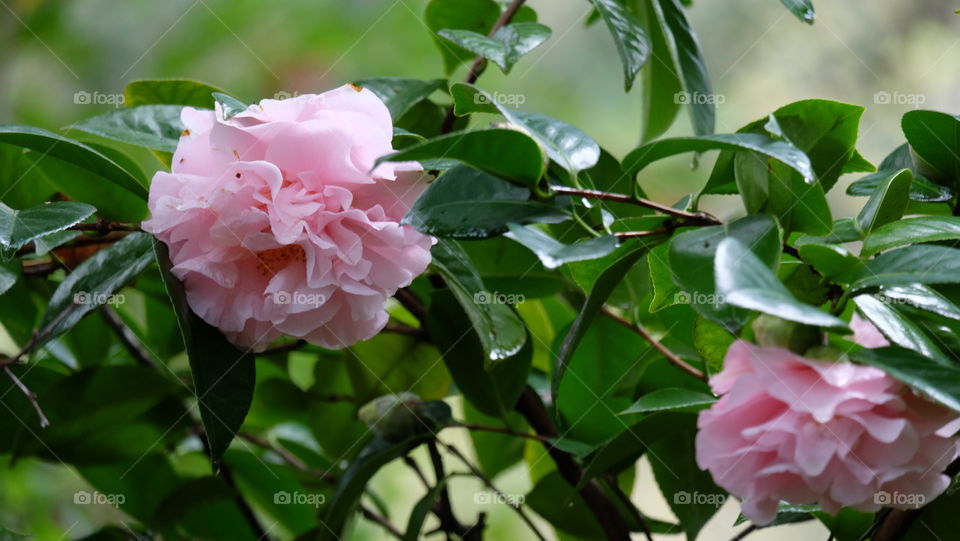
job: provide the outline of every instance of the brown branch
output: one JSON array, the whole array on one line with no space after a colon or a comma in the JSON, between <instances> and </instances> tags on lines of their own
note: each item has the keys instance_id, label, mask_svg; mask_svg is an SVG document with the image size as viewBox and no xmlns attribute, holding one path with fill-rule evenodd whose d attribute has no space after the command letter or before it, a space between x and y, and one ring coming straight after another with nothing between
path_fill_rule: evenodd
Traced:
<instances>
[{"instance_id":1,"label":"brown branch","mask_svg":"<svg viewBox=\"0 0 960 541\"><path fill-rule=\"evenodd\" d=\"M365 505L361 505L361 513L363 517L378 525L398 539L403 539L404 534L390 522L387 518L380 515Z\"/></svg>"},{"instance_id":2,"label":"brown branch","mask_svg":"<svg viewBox=\"0 0 960 541\"><path fill-rule=\"evenodd\" d=\"M484 519L482 514L476 525L470 526L463 525L454 515L448 489L444 484L440 489L438 502L434 509L434 513L440 521L440 527L446 534L448 541L455 537L463 541L481 541ZM435 474L435 482L440 485L446 477L441 456L434 441L428 441L427 446Z\"/></svg>"},{"instance_id":3,"label":"brown branch","mask_svg":"<svg viewBox=\"0 0 960 541\"><path fill-rule=\"evenodd\" d=\"M125 234L117 234L119 235L99 236L93 236L81 235L68 242L70 243L57 248L65 248L101 244L106 244L118 241L124 238ZM36 249L34 242L29 242L18 249L15 255L18 257L34 253Z\"/></svg>"},{"instance_id":4,"label":"brown branch","mask_svg":"<svg viewBox=\"0 0 960 541\"><path fill-rule=\"evenodd\" d=\"M586 198L617 202L642 206L672 216L682 218L688 225L720 225L722 221L706 212L691 212L677 209L643 198L622 194L589 189L583 189L556 185L552 185L550 190L559 194L577 196Z\"/></svg>"},{"instance_id":5,"label":"brown branch","mask_svg":"<svg viewBox=\"0 0 960 541\"><path fill-rule=\"evenodd\" d=\"M591 480L579 491L584 501L603 529L606 537L609 541L630 541L629 529L613 504L595 480ZM558 434L541 400L531 388L527 386L514 408L525 417L530 425L538 434L550 438L556 438ZM554 461L558 471L568 484L574 487L578 486L584 476L581 468L570 454L550 444L544 444L548 453Z\"/></svg>"},{"instance_id":6,"label":"brown branch","mask_svg":"<svg viewBox=\"0 0 960 541\"><path fill-rule=\"evenodd\" d=\"M135 231L141 231L140 223L128 223L114 222L98 220L92 223L82 223L76 224L67 228L68 230L85 231L91 231L103 234L118 231L132 232Z\"/></svg>"},{"instance_id":7,"label":"brown branch","mask_svg":"<svg viewBox=\"0 0 960 541\"><path fill-rule=\"evenodd\" d=\"M427 340L429 336L425 329L411 326L404 323L396 322L389 322L382 330L381 332L406 335L423 340Z\"/></svg>"},{"instance_id":8,"label":"brown branch","mask_svg":"<svg viewBox=\"0 0 960 541\"><path fill-rule=\"evenodd\" d=\"M259 447L277 454L287 464L300 471L314 476L320 480L331 482L335 482L335 476L329 471L316 469L309 466L298 457L286 449L273 446L269 441L251 433L241 432L236 433L240 438L249 442Z\"/></svg>"},{"instance_id":9,"label":"brown branch","mask_svg":"<svg viewBox=\"0 0 960 541\"><path fill-rule=\"evenodd\" d=\"M546 541L545 537L541 533L533 522L520 505L514 502L493 485L492 481L488 478L475 466L456 448L437 439L439 444L456 457L470 470L474 477L480 480L487 488L495 493L504 502L516 512L527 525L540 541Z\"/></svg>"},{"instance_id":10,"label":"brown branch","mask_svg":"<svg viewBox=\"0 0 960 541\"><path fill-rule=\"evenodd\" d=\"M487 36L492 37L501 28L509 24L512 19L525 2L525 0L513 0L504 10L495 22ZM474 59L469 69L465 82L468 84L474 84L486 66L486 60L483 56L477 55ZM440 134L445 134L451 132L456 121L456 116L454 110L454 105L451 105L445 117L441 127Z\"/></svg>"},{"instance_id":11,"label":"brown branch","mask_svg":"<svg viewBox=\"0 0 960 541\"><path fill-rule=\"evenodd\" d=\"M700 380L707 381L707 377L703 372L689 364L654 338L640 325L632 322L622 317L605 307L602 307L602 313L634 331L665 357L670 363L687 372Z\"/></svg>"},{"instance_id":12,"label":"brown branch","mask_svg":"<svg viewBox=\"0 0 960 541\"><path fill-rule=\"evenodd\" d=\"M43 412L37 400L37 395L31 391L26 386L12 371L9 366L3 366L3 369L8 376L12 381L21 391L25 395L39 417L41 429L49 426L50 422Z\"/></svg>"},{"instance_id":13,"label":"brown branch","mask_svg":"<svg viewBox=\"0 0 960 541\"><path fill-rule=\"evenodd\" d=\"M104 306L101 311L102 316L106 323L115 333L124 347L138 363L148 368L156 369L157 367L150 353L142 344L134 332L125 324L117 313L108 306Z\"/></svg>"},{"instance_id":14,"label":"brown branch","mask_svg":"<svg viewBox=\"0 0 960 541\"><path fill-rule=\"evenodd\" d=\"M415 293L408 287L397 290L393 297L412 315L423 324L426 318L426 310L423 303Z\"/></svg>"}]
</instances>

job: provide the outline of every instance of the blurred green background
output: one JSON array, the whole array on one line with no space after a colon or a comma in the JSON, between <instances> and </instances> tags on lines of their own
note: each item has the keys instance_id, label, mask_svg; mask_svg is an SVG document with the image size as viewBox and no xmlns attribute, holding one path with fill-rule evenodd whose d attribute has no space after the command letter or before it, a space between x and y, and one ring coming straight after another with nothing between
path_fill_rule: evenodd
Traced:
<instances>
[{"instance_id":1,"label":"blurred green background","mask_svg":"<svg viewBox=\"0 0 960 541\"><path fill-rule=\"evenodd\" d=\"M426 0L286 0L277 3L246 0L166 0L162 2L90 0L0 0L0 123L32 124L54 130L111 108L111 104L76 104L78 91L108 97L122 92L128 81L145 78L185 77L206 81L250 102L282 92L289 94L319 92L367 76L398 76L430 79L443 76L440 56L421 18ZM867 106L861 127L860 151L875 164L902 141L898 120L906 110L919 107L955 113L960 109L960 97L953 80L960 71L960 18L948 0L851 2L840 0L815 2L818 18L812 27L796 21L777 0L699 0L688 14L700 38L719 100L717 132L729 132L789 102L806 98L828 98ZM584 0L529 0L543 23L553 28L553 37L519 63L508 78L492 68L478 82L485 89L523 96L522 109L547 114L579 126L619 158L638 144L642 85L625 95L621 69L611 41L602 25L585 26L590 4ZM0 473L0 524L47 539L75 538L123 515L108 506L75 506L71 495L86 485L65 467L25 459ZM707 155L695 171L687 155L657 163L643 172L642 184L651 197L669 204L700 187L714 158ZM461 509L490 512L490 539L521 539L528 534L513 515L496 506L475 504L471 498L456 503ZM396 501L400 523L413 502L404 489L413 481L405 469L390 467L375 478L379 491ZM670 511L654 488L648 466L641 469L635 496L641 509L658 518L670 518ZM734 532L735 506L729 503L701 535L701 539L728 539ZM758 533L756 539L803 539L828 534L816 524L807 524ZM843 196L849 175L830 193L835 215L854 213L864 201ZM725 218L740 213L739 198L716 196L704 200L706 208ZM523 470L516 468L497 480L507 493L522 493L530 487ZM668 135L690 134L689 121L682 115ZM378 530L362 527L355 538L378 539Z\"/></svg>"}]
</instances>

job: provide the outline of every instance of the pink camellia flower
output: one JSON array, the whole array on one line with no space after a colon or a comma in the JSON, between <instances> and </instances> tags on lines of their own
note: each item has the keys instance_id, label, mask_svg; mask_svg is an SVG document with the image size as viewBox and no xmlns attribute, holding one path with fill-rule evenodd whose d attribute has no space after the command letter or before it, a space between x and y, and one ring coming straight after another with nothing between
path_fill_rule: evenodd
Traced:
<instances>
[{"instance_id":1,"label":"pink camellia flower","mask_svg":"<svg viewBox=\"0 0 960 541\"><path fill-rule=\"evenodd\" d=\"M876 348L889 346L890 342L886 338L877 328L873 323L861 317L855 312L852 317L849 325L854 334L853 339L854 342L866 348Z\"/></svg>"},{"instance_id":2,"label":"pink camellia flower","mask_svg":"<svg viewBox=\"0 0 960 541\"><path fill-rule=\"evenodd\" d=\"M697 462L701 468L710 472L717 484L742 500L742 513L756 524L767 524L776 516L778 503L817 504L828 513L836 513L842 505L869 512L885 507L913 508L930 501L945 490L951 480L941 472L958 456L957 442L953 435L957 428L958 415L944 407L917 396L909 388L877 368L844 362L833 363L806 359L785 349L755 346L739 340L728 349L723 370L709 380L713 391L723 396L711 408L700 413L696 441Z\"/></svg>"},{"instance_id":3,"label":"pink camellia flower","mask_svg":"<svg viewBox=\"0 0 960 541\"><path fill-rule=\"evenodd\" d=\"M189 305L201 318L220 329L234 344L259 350L284 333L327 348L342 348L375 335L387 323L385 304L398 288L406 286L428 266L433 239L399 223L426 184L420 165L412 162L374 166L375 159L391 152L392 122L386 106L370 91L349 85L318 95L302 95L288 100L265 100L226 120L220 105L215 112L184 107L181 118L186 127L172 160L172 173L158 172L153 179L149 198L150 218L142 226L168 245L175 275L184 282Z\"/></svg>"}]
</instances>

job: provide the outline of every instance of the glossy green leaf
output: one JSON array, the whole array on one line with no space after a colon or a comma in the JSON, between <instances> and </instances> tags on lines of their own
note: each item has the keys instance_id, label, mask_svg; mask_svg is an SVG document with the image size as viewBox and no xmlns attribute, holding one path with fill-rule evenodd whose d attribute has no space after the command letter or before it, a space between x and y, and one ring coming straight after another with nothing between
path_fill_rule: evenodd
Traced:
<instances>
[{"instance_id":1,"label":"glossy green leaf","mask_svg":"<svg viewBox=\"0 0 960 541\"><path fill-rule=\"evenodd\" d=\"M891 172L903 169L909 169L913 172L914 176L910 191L910 199L919 202L941 202L948 201L953 197L953 193L949 188L932 182L920 175L908 143L904 144L898 147L885 158L878 167L878 171L857 180L849 185L846 194L853 196L871 196Z\"/></svg>"},{"instance_id":2,"label":"glossy green leaf","mask_svg":"<svg viewBox=\"0 0 960 541\"><path fill-rule=\"evenodd\" d=\"M752 151L742 151L735 154L734 161L736 184L746 210L748 214L756 214L763 210L770 196L770 174L766 157Z\"/></svg>"},{"instance_id":3,"label":"glossy green leaf","mask_svg":"<svg viewBox=\"0 0 960 541\"><path fill-rule=\"evenodd\" d=\"M451 94L454 100L456 114L461 115L477 112L501 114L510 122L524 128L529 134L542 145L549 158L572 174L589 169L598 163L601 151L597 143L588 135L570 124L542 115L515 110L504 106L496 97L472 85L464 83L455 83L451 88Z\"/></svg>"},{"instance_id":4,"label":"glossy green leaf","mask_svg":"<svg viewBox=\"0 0 960 541\"><path fill-rule=\"evenodd\" d=\"M228 342L221 332L204 321L191 310L187 302L183 285L170 271L171 265L166 245L160 242L155 242L156 257L160 266L164 283L174 308L190 364L195 392L199 405L201 419L209 444L211 460L215 471L219 469L220 460L242 424L251 405L255 386L255 370L254 357L249 351L241 352Z\"/></svg>"},{"instance_id":5,"label":"glossy green leaf","mask_svg":"<svg viewBox=\"0 0 960 541\"><path fill-rule=\"evenodd\" d=\"M669 244L662 244L652 249L647 256L649 275L653 292L653 297L650 302L649 309L651 313L678 303L677 294L679 290L675 283L672 269L668 262Z\"/></svg>"},{"instance_id":6,"label":"glossy green leaf","mask_svg":"<svg viewBox=\"0 0 960 541\"><path fill-rule=\"evenodd\" d=\"M489 173L531 187L535 186L545 171L544 160L540 147L534 140L525 134L515 130L494 128L490 129L449 133L406 148L378 159L376 163L438 159L455 160Z\"/></svg>"},{"instance_id":7,"label":"glossy green leaf","mask_svg":"<svg viewBox=\"0 0 960 541\"><path fill-rule=\"evenodd\" d=\"M912 322L909 318L897 311L897 309L870 295L859 295L853 299L860 312L877 327L880 332L893 344L915 351L927 357L949 364L950 360L937 345L932 338L925 334L922 329Z\"/></svg>"},{"instance_id":8,"label":"glossy green leaf","mask_svg":"<svg viewBox=\"0 0 960 541\"><path fill-rule=\"evenodd\" d=\"M184 107L176 105L144 105L136 107L121 109L86 119L72 125L71 128L125 143L146 148L168 152L175 151L184 128L179 116Z\"/></svg>"},{"instance_id":9,"label":"glossy green leaf","mask_svg":"<svg viewBox=\"0 0 960 541\"><path fill-rule=\"evenodd\" d=\"M431 32L436 34L445 29L460 29L472 31L482 35L487 35L502 11L497 3L492 0L430 0L426 7L424 14L424 21ZM446 74L450 74L462 63L473 58L475 54L453 43L438 36L434 36L434 40L442 56Z\"/></svg>"},{"instance_id":10,"label":"glossy green leaf","mask_svg":"<svg viewBox=\"0 0 960 541\"><path fill-rule=\"evenodd\" d=\"M370 90L384 102L394 120L399 119L417 103L427 98L436 91L444 87L446 83L444 79L424 80L395 77L373 77L355 81L356 85Z\"/></svg>"},{"instance_id":11,"label":"glossy green leaf","mask_svg":"<svg viewBox=\"0 0 960 541\"><path fill-rule=\"evenodd\" d=\"M943 364L910 350L896 347L887 347L874 349L862 349L851 354L855 361L880 368L895 378L918 390L955 411L960 411L960 369L954 364Z\"/></svg>"},{"instance_id":12,"label":"glossy green leaf","mask_svg":"<svg viewBox=\"0 0 960 541\"><path fill-rule=\"evenodd\" d=\"M651 49L650 60L644 65L641 75L643 83L643 123L642 142L646 143L660 136L668 130L679 112L680 104L677 97L683 90L672 42L672 35L666 26L660 0L641 0L639 10L643 24L649 37Z\"/></svg>"},{"instance_id":13,"label":"glossy green leaf","mask_svg":"<svg viewBox=\"0 0 960 541\"><path fill-rule=\"evenodd\" d=\"M490 367L475 326L464 312L463 308L449 291L440 291L433 295L427 317L427 327L433 340L443 354L443 359L458 389L467 401L483 414L502 419L506 419L526 385L531 365L532 346L529 339L518 353Z\"/></svg>"},{"instance_id":14,"label":"glossy green leaf","mask_svg":"<svg viewBox=\"0 0 960 541\"><path fill-rule=\"evenodd\" d=\"M407 522L407 526L401 541L419 541L421 532L428 515L433 509L437 501L442 490L446 488L446 478L440 478L417 503L411 512Z\"/></svg>"},{"instance_id":15,"label":"glossy green leaf","mask_svg":"<svg viewBox=\"0 0 960 541\"><path fill-rule=\"evenodd\" d=\"M644 395L637 400L633 405L622 412L622 414L659 412L664 411L698 411L707 407L716 402L716 398L709 395L688 389L680 388L663 388Z\"/></svg>"},{"instance_id":16,"label":"glossy green leaf","mask_svg":"<svg viewBox=\"0 0 960 541\"><path fill-rule=\"evenodd\" d=\"M92 215L96 210L93 206L76 202L54 202L22 210L14 210L0 202L0 248L11 249L15 250L32 241L50 234L61 231L82 221Z\"/></svg>"},{"instance_id":17,"label":"glossy green leaf","mask_svg":"<svg viewBox=\"0 0 960 541\"><path fill-rule=\"evenodd\" d=\"M713 269L717 247L722 240L729 237L736 238L752 248L769 268L775 268L778 264L781 248L780 232L776 221L766 215L754 215L720 226L702 227L676 235L671 241L668 256L673 279L682 291L677 298L678 302L688 303L698 312L734 332L738 332L749 316L746 312L728 304L718 293Z\"/></svg>"},{"instance_id":18,"label":"glossy green leaf","mask_svg":"<svg viewBox=\"0 0 960 541\"><path fill-rule=\"evenodd\" d=\"M497 292L487 290L482 279L474 267L469 257L456 242L442 239L432 248L433 264L438 270L472 322L482 343L487 365L491 367L519 352L526 341L526 331L523 323L508 303L509 299L501 299Z\"/></svg>"},{"instance_id":19,"label":"glossy green leaf","mask_svg":"<svg viewBox=\"0 0 960 541\"><path fill-rule=\"evenodd\" d=\"M717 373L722 369L726 352L735 340L736 336L732 334L724 327L698 314L694 324L693 335L694 347L701 356L709 373Z\"/></svg>"},{"instance_id":20,"label":"glossy green leaf","mask_svg":"<svg viewBox=\"0 0 960 541\"><path fill-rule=\"evenodd\" d=\"M891 222L875 229L864 240L862 255L868 256L897 247L912 244L960 239L960 217L948 216L920 216Z\"/></svg>"},{"instance_id":21,"label":"glossy green leaf","mask_svg":"<svg viewBox=\"0 0 960 541\"><path fill-rule=\"evenodd\" d=\"M670 34L675 47L683 83L684 92L677 101L682 101L691 106L691 118L695 134L701 136L714 133L717 97L713 93L712 87L701 48L695 33L686 17L680 0L657 0L660 4L665 25L664 31Z\"/></svg>"},{"instance_id":22,"label":"glossy green leaf","mask_svg":"<svg viewBox=\"0 0 960 541\"><path fill-rule=\"evenodd\" d=\"M217 88L202 82L185 79L161 79L159 80L139 80L129 83L124 90L124 104L128 107L134 107L144 105L178 105L199 108L213 109L214 103L213 92L223 92Z\"/></svg>"},{"instance_id":23,"label":"glossy green leaf","mask_svg":"<svg viewBox=\"0 0 960 541\"><path fill-rule=\"evenodd\" d=\"M751 150L782 162L799 173L808 184L814 182L815 177L809 158L799 149L789 142L775 140L764 135L747 133L707 135L695 137L683 137L663 139L646 144L630 152L624 159L624 166L630 174L634 174L653 162L666 157L688 152L701 152L711 150Z\"/></svg>"},{"instance_id":24,"label":"glossy green leaf","mask_svg":"<svg viewBox=\"0 0 960 541\"><path fill-rule=\"evenodd\" d=\"M724 296L727 303L744 308L762 312L787 320L810 325L846 330L847 326L845 322L812 306L800 303L777 278L767 265L735 238L726 238L717 246L715 265L715 274L718 293Z\"/></svg>"},{"instance_id":25,"label":"glossy green leaf","mask_svg":"<svg viewBox=\"0 0 960 541\"><path fill-rule=\"evenodd\" d=\"M906 304L951 319L960 321L960 308L949 299L931 287L919 284L911 284L898 286L886 287L881 290L880 297L884 299L889 299L896 304Z\"/></svg>"},{"instance_id":26,"label":"glossy green leaf","mask_svg":"<svg viewBox=\"0 0 960 541\"><path fill-rule=\"evenodd\" d=\"M355 506L363 494L370 479L386 464L406 454L413 449L431 438L433 435L419 435L400 442L393 443L375 438L369 441L356 459L352 461L340 480L334 494L326 504L326 510L321 520L325 527L320 529L319 540L324 541L339 540Z\"/></svg>"},{"instance_id":27,"label":"glossy green leaf","mask_svg":"<svg viewBox=\"0 0 960 541\"><path fill-rule=\"evenodd\" d=\"M4 262L0 262L0 295L2 295L8 291L17 281L21 273L21 263L15 259L14 261Z\"/></svg>"},{"instance_id":28,"label":"glossy green leaf","mask_svg":"<svg viewBox=\"0 0 960 541\"><path fill-rule=\"evenodd\" d=\"M960 146L960 118L946 113L924 110L915 110L905 113L901 121L901 126L908 142L915 153L931 166L941 173L947 176L946 185L956 187L960 179L960 158L957 154L957 150ZM936 182L937 178L930 178Z\"/></svg>"},{"instance_id":29,"label":"glossy green leaf","mask_svg":"<svg viewBox=\"0 0 960 541\"><path fill-rule=\"evenodd\" d=\"M902 285L918 283L922 284L953 283L960 282L960 250L944 246L930 245L914 245L884 253L836 278L841 283L849 284L850 291L858 291L869 287Z\"/></svg>"},{"instance_id":30,"label":"glossy green leaf","mask_svg":"<svg viewBox=\"0 0 960 541\"><path fill-rule=\"evenodd\" d=\"M84 315L104 304L122 301L122 297L114 297L116 293L130 282L154 261L153 248L153 237L145 233L132 233L108 247L99 251L79 265L61 282L50 298L49 304L39 328L47 330L41 343L46 343L74 326Z\"/></svg>"},{"instance_id":31,"label":"glossy green leaf","mask_svg":"<svg viewBox=\"0 0 960 541\"><path fill-rule=\"evenodd\" d=\"M475 239L495 236L507 231L508 223L556 223L569 219L569 214L557 205L531 199L531 194L529 190L465 165L457 165L446 172L430 184L403 219L403 223L411 225L421 232L432 236L463 239Z\"/></svg>"},{"instance_id":32,"label":"glossy green leaf","mask_svg":"<svg viewBox=\"0 0 960 541\"><path fill-rule=\"evenodd\" d=\"M574 535L574 539L588 539L595 540L604 539L603 529L578 492L563 478L559 472L554 470L539 480L530 492L525 496L525 504L531 509L551 523L562 534Z\"/></svg>"},{"instance_id":33,"label":"glossy green leaf","mask_svg":"<svg viewBox=\"0 0 960 541\"><path fill-rule=\"evenodd\" d=\"M65 161L98 175L145 200L148 194L146 187L133 175L112 159L88 145L36 127L11 125L1 125L0 130L0 142L27 148L47 156Z\"/></svg>"},{"instance_id":34,"label":"glossy green leaf","mask_svg":"<svg viewBox=\"0 0 960 541\"><path fill-rule=\"evenodd\" d=\"M229 119L238 114L244 111L250 106L233 97L224 93L218 92L214 92L212 95L220 106L222 113L223 119Z\"/></svg>"},{"instance_id":35,"label":"glossy green leaf","mask_svg":"<svg viewBox=\"0 0 960 541\"><path fill-rule=\"evenodd\" d=\"M589 261L589 277L579 282L588 294L586 299L564 338L557 354L551 386L551 393L555 403L559 400L558 395L570 360L587 331L598 315L603 305L616 288L623 276L644 255L661 240L654 237L642 239L632 239L622 245L614 252L602 259Z\"/></svg>"},{"instance_id":36,"label":"glossy green leaf","mask_svg":"<svg viewBox=\"0 0 960 541\"><path fill-rule=\"evenodd\" d=\"M783 5L799 20L808 24L813 24L815 20L816 16L812 2L812 0L780 0Z\"/></svg>"},{"instance_id":37,"label":"glossy green leaf","mask_svg":"<svg viewBox=\"0 0 960 541\"><path fill-rule=\"evenodd\" d=\"M642 27L636 17L622 3L615 0L590 0L601 19L603 19L613 39L623 67L625 86L626 91L630 90L637 75L642 67L646 62L650 53L650 43Z\"/></svg>"},{"instance_id":38,"label":"glossy green leaf","mask_svg":"<svg viewBox=\"0 0 960 541\"><path fill-rule=\"evenodd\" d=\"M860 260L845 248L837 245L829 244L808 243L800 246L799 251L802 260L815 268L824 278L832 278L850 270L860 265Z\"/></svg>"},{"instance_id":39,"label":"glossy green leaf","mask_svg":"<svg viewBox=\"0 0 960 541\"><path fill-rule=\"evenodd\" d=\"M726 492L715 484L710 473L700 469L696 460L696 453L694 445L695 431L691 430L667 436L651 443L649 447L650 463L657 483L670 508L677 517L688 541L694 541L703 527L718 510L727 498Z\"/></svg>"},{"instance_id":40,"label":"glossy green leaf","mask_svg":"<svg viewBox=\"0 0 960 541\"><path fill-rule=\"evenodd\" d=\"M485 58L497 64L505 73L509 73L514 64L523 56L547 40L551 34L551 30L547 27L538 23L520 22L507 25L498 29L492 37L469 30L457 29L446 29L438 31L438 35L477 55Z\"/></svg>"},{"instance_id":41,"label":"glossy green leaf","mask_svg":"<svg viewBox=\"0 0 960 541\"><path fill-rule=\"evenodd\" d=\"M906 168L888 175L885 180L881 182L877 189L870 197L858 216L856 222L858 229L863 237L869 234L873 229L900 219L905 211L909 200L910 189L913 179L912 173Z\"/></svg>"},{"instance_id":42,"label":"glossy green leaf","mask_svg":"<svg viewBox=\"0 0 960 541\"><path fill-rule=\"evenodd\" d=\"M546 268L553 269L570 262L594 259L606 256L617 248L619 244L617 238L611 235L597 237L567 245L559 242L539 228L530 226L522 226L518 224L509 224L509 232L504 235L522 244L534 252Z\"/></svg>"}]
</instances>

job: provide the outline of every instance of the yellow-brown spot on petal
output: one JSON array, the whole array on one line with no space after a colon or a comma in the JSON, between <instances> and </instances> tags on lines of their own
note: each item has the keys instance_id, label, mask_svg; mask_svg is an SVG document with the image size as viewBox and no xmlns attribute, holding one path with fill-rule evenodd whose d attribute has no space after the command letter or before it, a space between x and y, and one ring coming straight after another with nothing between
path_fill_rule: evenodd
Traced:
<instances>
[{"instance_id":1,"label":"yellow-brown spot on petal","mask_svg":"<svg viewBox=\"0 0 960 541\"><path fill-rule=\"evenodd\" d=\"M357 92L361 92L362 90L363 89L359 86L353 83L348 83L351 88Z\"/></svg>"},{"instance_id":2,"label":"yellow-brown spot on petal","mask_svg":"<svg viewBox=\"0 0 960 541\"><path fill-rule=\"evenodd\" d=\"M268 277L272 276L285 268L292 263L306 263L306 253L300 245L292 244L277 248L263 251L256 253L258 261L257 266L258 272L263 276Z\"/></svg>"},{"instance_id":3,"label":"yellow-brown spot on petal","mask_svg":"<svg viewBox=\"0 0 960 541\"><path fill-rule=\"evenodd\" d=\"M235 149L233 149L232 152L234 156L238 161L240 160L240 156L238 151Z\"/></svg>"},{"instance_id":4,"label":"yellow-brown spot on petal","mask_svg":"<svg viewBox=\"0 0 960 541\"><path fill-rule=\"evenodd\" d=\"M190 135L190 133L189 129L184 129L181 134L181 137L188 136Z\"/></svg>"}]
</instances>

